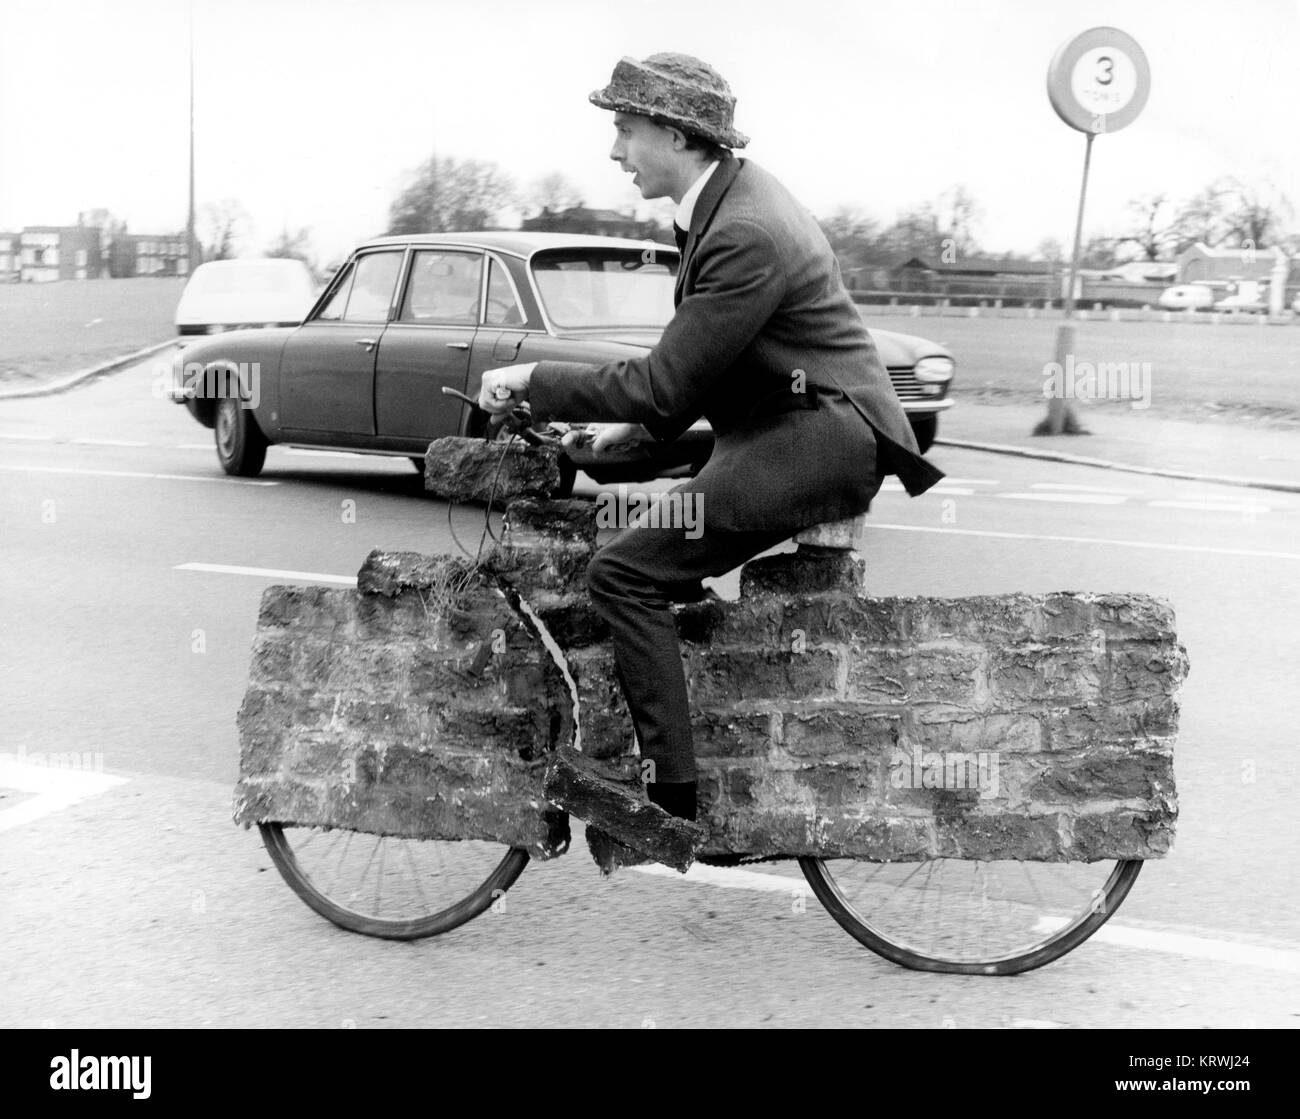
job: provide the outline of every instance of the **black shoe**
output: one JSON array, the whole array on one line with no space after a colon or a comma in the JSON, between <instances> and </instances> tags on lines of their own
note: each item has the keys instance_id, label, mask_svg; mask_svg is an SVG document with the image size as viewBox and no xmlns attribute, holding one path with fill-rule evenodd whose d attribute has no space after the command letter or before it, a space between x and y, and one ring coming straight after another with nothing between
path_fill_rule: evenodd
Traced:
<instances>
[{"instance_id":1,"label":"black shoe","mask_svg":"<svg viewBox=\"0 0 1300 1119\"><path fill-rule=\"evenodd\" d=\"M648 783L645 787L646 793L651 803L658 805L671 815L683 819L695 821L697 817L697 782L670 783L664 782Z\"/></svg>"},{"instance_id":2,"label":"black shoe","mask_svg":"<svg viewBox=\"0 0 1300 1119\"><path fill-rule=\"evenodd\" d=\"M609 765L580 754L565 746L554 751L544 779L544 792L548 800L624 846L684 872L705 839L705 830L693 821L695 784L658 787L677 790L670 795L677 813L653 798L647 803L645 790L655 790L655 784L642 787L641 782L620 777ZM592 852L603 865L601 854Z\"/></svg>"}]
</instances>

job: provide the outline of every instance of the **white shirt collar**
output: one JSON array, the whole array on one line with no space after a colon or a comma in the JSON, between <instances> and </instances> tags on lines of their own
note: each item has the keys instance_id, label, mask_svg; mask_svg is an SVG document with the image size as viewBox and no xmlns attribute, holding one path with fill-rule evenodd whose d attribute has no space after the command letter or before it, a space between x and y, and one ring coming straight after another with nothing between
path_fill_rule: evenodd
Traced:
<instances>
[{"instance_id":1,"label":"white shirt collar","mask_svg":"<svg viewBox=\"0 0 1300 1119\"><path fill-rule=\"evenodd\" d=\"M695 206L708 180L719 164L715 160L701 174L687 190L677 208L674 218L675 223L684 230L689 230Z\"/></svg>"}]
</instances>

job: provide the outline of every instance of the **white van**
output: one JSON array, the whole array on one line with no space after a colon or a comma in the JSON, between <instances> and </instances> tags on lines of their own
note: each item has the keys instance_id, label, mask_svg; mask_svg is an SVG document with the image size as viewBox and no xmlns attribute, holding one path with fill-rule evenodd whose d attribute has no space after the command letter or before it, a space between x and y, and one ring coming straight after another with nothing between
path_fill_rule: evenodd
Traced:
<instances>
[{"instance_id":1,"label":"white van","mask_svg":"<svg viewBox=\"0 0 1300 1119\"><path fill-rule=\"evenodd\" d=\"M314 277L306 264L299 260L275 258L251 258L207 262L197 267L184 289L176 310L175 321L179 335L201 335L248 327L299 325L312 306L318 291Z\"/></svg>"}]
</instances>

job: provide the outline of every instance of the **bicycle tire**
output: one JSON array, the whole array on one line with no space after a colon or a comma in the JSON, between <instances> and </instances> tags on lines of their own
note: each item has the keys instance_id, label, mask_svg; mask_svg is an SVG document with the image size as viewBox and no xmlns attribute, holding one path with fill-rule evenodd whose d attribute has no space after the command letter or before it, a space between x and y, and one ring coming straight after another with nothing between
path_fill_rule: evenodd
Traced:
<instances>
[{"instance_id":1,"label":"bicycle tire","mask_svg":"<svg viewBox=\"0 0 1300 1119\"><path fill-rule=\"evenodd\" d=\"M1122 904L1142 867L1142 860L1116 860L1102 886L1090 893L1085 908L1070 913L1067 904L1044 903L1042 889L1036 889L1037 898L1006 897L989 902L986 890L980 900L981 916L987 917L992 907L1006 910L1026 932L1026 944L996 945L986 936L974 938L973 946L957 951L941 949L963 938L943 923L943 899L920 898L933 914L926 920L937 929L929 941L921 930L919 918L909 929L907 920L880 915L901 890L924 896L939 864L960 864L978 876L994 864L942 858L915 863L870 863L805 856L799 859L800 866L815 895L837 923L862 944L884 958L909 969L954 974L981 975L1013 975L1032 970L1062 957L1092 936ZM1069 877L1068 894L1079 894L1079 885L1095 880L1108 864L1006 862L998 865L1020 867L1027 877L1031 866L1063 883ZM831 862L886 869L883 881L850 895L848 867L837 874L828 866ZM1055 926L1061 908L1068 910L1064 923L1034 940L1045 924ZM908 884L928 867L927 877L919 888ZM876 912L874 918L859 911L864 904ZM970 916L968 904L962 913L963 924Z\"/></svg>"},{"instance_id":2,"label":"bicycle tire","mask_svg":"<svg viewBox=\"0 0 1300 1119\"><path fill-rule=\"evenodd\" d=\"M348 931L383 939L412 940L441 934L461 926L496 905L521 874L531 857L524 848L505 848L494 868L482 871L503 849L503 845L477 842L404 839L377 836L342 829L300 828L274 823L258 824L266 850L286 883L315 912ZM385 848L391 848L398 861L415 873L403 875L409 885L388 876L387 885L409 897L412 886L420 901L410 903L410 911L381 912L379 897L385 882ZM444 905L426 900L414 852L419 851L420 861L429 866L447 856L458 865L454 873L441 876L456 900ZM345 844L336 869L346 869L355 880L352 890L325 881L324 865L338 854L338 842ZM370 912L358 907L362 885L368 879L378 851L378 868L373 876L376 900ZM303 854L315 836L330 836L331 853L317 852L309 858ZM364 850L354 857L349 853L355 837L361 837L362 846L374 844L368 856Z\"/></svg>"}]
</instances>

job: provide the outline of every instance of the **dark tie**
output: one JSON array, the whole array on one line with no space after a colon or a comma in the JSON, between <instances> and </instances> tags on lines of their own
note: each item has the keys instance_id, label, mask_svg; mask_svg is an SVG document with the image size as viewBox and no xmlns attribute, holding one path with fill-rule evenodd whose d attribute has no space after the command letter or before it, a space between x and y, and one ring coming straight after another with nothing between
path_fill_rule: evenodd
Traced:
<instances>
[{"instance_id":1,"label":"dark tie","mask_svg":"<svg viewBox=\"0 0 1300 1119\"><path fill-rule=\"evenodd\" d=\"M674 221L673 226L674 235L679 252L684 253L688 235L687 230L683 229Z\"/></svg>"}]
</instances>

